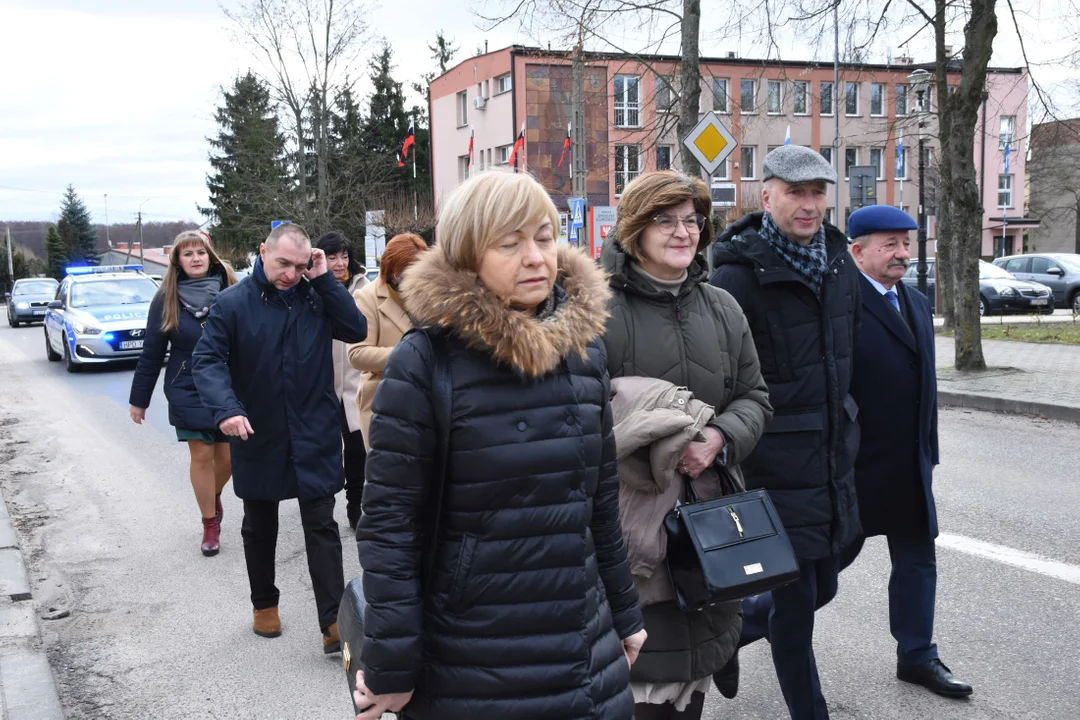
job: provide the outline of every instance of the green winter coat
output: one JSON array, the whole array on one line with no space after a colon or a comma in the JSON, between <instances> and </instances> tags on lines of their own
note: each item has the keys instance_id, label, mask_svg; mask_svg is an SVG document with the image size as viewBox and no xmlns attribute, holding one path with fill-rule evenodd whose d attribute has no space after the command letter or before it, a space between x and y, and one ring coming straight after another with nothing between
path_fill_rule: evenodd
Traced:
<instances>
[{"instance_id":1,"label":"green winter coat","mask_svg":"<svg viewBox=\"0 0 1080 720\"><path fill-rule=\"evenodd\" d=\"M611 377L650 377L688 388L696 398L714 407L716 412L709 425L719 430L726 440L726 463L733 474L742 477L737 465L752 452L773 414L749 325L738 303L728 293L705 283L707 274L703 259L697 256L677 297L666 291L658 290L634 269L630 258L610 234L601 255L601 264L609 274L613 297L604 338ZM726 603L703 612L681 613L672 600L643 608L648 639L630 677L637 682L691 682L720 670L736 651L741 628L740 603Z\"/></svg>"}]
</instances>

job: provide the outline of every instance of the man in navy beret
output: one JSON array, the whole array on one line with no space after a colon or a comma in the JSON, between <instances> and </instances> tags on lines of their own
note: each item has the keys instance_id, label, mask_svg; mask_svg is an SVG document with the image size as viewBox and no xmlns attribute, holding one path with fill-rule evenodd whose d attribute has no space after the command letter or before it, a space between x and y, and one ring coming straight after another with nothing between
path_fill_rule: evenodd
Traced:
<instances>
[{"instance_id":1,"label":"man in navy beret","mask_svg":"<svg viewBox=\"0 0 1080 720\"><path fill-rule=\"evenodd\" d=\"M897 642L897 677L951 698L971 695L972 687L956 678L940 660L933 636L936 589L935 540L939 530L931 483L933 469L939 463L934 331L929 301L924 295L900 282L911 262L909 233L918 226L905 212L891 206L868 206L851 213L847 232L853 240L850 251L861 273L862 324L855 342L854 367L850 391L860 409L861 442L854 469L862 529L866 537L884 535L887 540L893 567L889 584L890 629ZM845 565L855 560L863 544L861 539L845 552Z\"/></svg>"}]
</instances>

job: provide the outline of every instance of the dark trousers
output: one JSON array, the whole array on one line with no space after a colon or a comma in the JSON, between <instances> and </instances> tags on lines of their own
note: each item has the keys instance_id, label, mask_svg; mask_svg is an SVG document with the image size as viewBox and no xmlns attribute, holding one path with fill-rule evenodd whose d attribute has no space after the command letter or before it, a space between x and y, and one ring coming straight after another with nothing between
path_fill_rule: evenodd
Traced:
<instances>
[{"instance_id":1,"label":"dark trousers","mask_svg":"<svg viewBox=\"0 0 1080 720\"><path fill-rule=\"evenodd\" d=\"M938 648L932 641L936 599L936 550L934 540L928 536L912 537L901 535L886 535L892 567L888 589L889 597L890 631L897 643L898 665L916 665L938 659ZM851 564L861 551L864 540L859 540L843 552L843 568Z\"/></svg>"},{"instance_id":2,"label":"dark trousers","mask_svg":"<svg viewBox=\"0 0 1080 720\"><path fill-rule=\"evenodd\" d=\"M812 645L815 612L833 599L837 591L840 557L831 556L820 560L801 563L799 578L792 584L743 600L744 621L740 647L765 637L769 639L778 680L792 720L825 720L830 716L823 696Z\"/></svg>"},{"instance_id":3,"label":"dark trousers","mask_svg":"<svg viewBox=\"0 0 1080 720\"><path fill-rule=\"evenodd\" d=\"M350 431L343 402L339 407L339 419L343 443L346 508L350 524L358 521L361 513L362 497L365 480L366 448L362 433L358 431Z\"/></svg>"},{"instance_id":4,"label":"dark trousers","mask_svg":"<svg viewBox=\"0 0 1080 720\"><path fill-rule=\"evenodd\" d=\"M682 711L676 711L674 703L652 704L635 704L634 720L699 720L702 716L704 707L705 693L699 692L693 692L688 706Z\"/></svg>"},{"instance_id":5,"label":"dark trousers","mask_svg":"<svg viewBox=\"0 0 1080 720\"><path fill-rule=\"evenodd\" d=\"M336 622L339 605L344 591L342 548L338 527L333 516L335 501L334 494L309 501L301 501L299 504L309 570L317 606L320 628L325 634L330 625ZM278 529L278 502L244 499L244 516L241 528L253 608L264 609L278 606L280 593L275 584L275 564Z\"/></svg>"}]
</instances>

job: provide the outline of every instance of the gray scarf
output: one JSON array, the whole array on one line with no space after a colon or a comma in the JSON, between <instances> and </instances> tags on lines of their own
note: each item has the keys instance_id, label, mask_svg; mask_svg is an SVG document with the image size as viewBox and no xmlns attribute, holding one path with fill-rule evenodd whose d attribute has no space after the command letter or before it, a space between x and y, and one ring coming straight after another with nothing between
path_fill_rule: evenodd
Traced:
<instances>
[{"instance_id":1,"label":"gray scarf","mask_svg":"<svg viewBox=\"0 0 1080 720\"><path fill-rule=\"evenodd\" d=\"M180 280L177 284L177 290L181 305L199 319L203 319L208 315L210 306L223 286L222 278L215 273L202 278Z\"/></svg>"},{"instance_id":2,"label":"gray scarf","mask_svg":"<svg viewBox=\"0 0 1080 720\"><path fill-rule=\"evenodd\" d=\"M803 278L812 289L816 295L820 297L824 279L828 271L828 261L825 237L824 224L819 228L809 245L803 245L790 239L779 230L770 214L766 211L762 216L762 223L759 232L780 259L791 269Z\"/></svg>"}]
</instances>

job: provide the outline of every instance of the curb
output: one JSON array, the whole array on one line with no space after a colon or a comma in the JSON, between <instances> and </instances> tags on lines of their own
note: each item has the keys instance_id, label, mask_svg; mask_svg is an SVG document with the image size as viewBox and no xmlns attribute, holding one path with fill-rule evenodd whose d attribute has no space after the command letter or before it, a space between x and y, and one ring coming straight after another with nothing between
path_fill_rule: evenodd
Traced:
<instances>
[{"instance_id":1,"label":"curb","mask_svg":"<svg viewBox=\"0 0 1080 720\"><path fill-rule=\"evenodd\" d=\"M1080 424L1080 407L1019 399L996 395L946 391L938 389L938 405L1006 413L1039 416L1054 420L1071 422Z\"/></svg>"}]
</instances>

